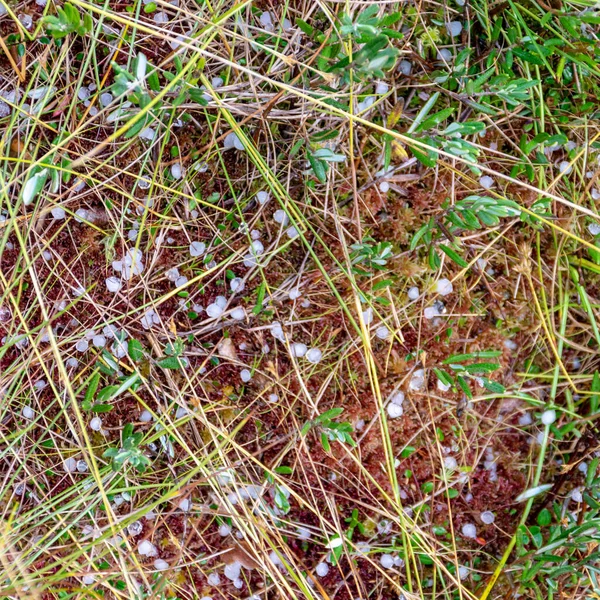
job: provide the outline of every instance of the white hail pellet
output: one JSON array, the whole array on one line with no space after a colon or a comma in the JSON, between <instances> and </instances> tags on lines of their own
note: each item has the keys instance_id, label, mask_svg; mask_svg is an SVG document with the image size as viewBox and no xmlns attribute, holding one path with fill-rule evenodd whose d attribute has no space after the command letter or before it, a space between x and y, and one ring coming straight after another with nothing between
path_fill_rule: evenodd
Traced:
<instances>
[{"instance_id":1,"label":"white hail pellet","mask_svg":"<svg viewBox=\"0 0 600 600\"><path fill-rule=\"evenodd\" d=\"M106 337L103 335L95 335L92 339L92 344L96 347L101 348L99 347L104 347L106 343Z\"/></svg>"},{"instance_id":2,"label":"white hail pellet","mask_svg":"<svg viewBox=\"0 0 600 600\"><path fill-rule=\"evenodd\" d=\"M240 321L245 319L246 315L245 309L242 307L237 307L232 310L230 314L233 319L236 320Z\"/></svg>"},{"instance_id":3,"label":"white hail pellet","mask_svg":"<svg viewBox=\"0 0 600 600\"><path fill-rule=\"evenodd\" d=\"M394 557L390 554L383 554L380 558L380 563L382 567L386 569L390 569L394 567Z\"/></svg>"},{"instance_id":4,"label":"white hail pellet","mask_svg":"<svg viewBox=\"0 0 600 600\"><path fill-rule=\"evenodd\" d=\"M451 281L446 278L441 278L436 283L436 290L440 295L445 296L453 292L453 286Z\"/></svg>"},{"instance_id":5,"label":"white hail pellet","mask_svg":"<svg viewBox=\"0 0 600 600\"><path fill-rule=\"evenodd\" d=\"M458 465L457 461L454 457L450 456L448 456L444 458L444 466L447 470L452 471L457 469Z\"/></svg>"},{"instance_id":6,"label":"white hail pellet","mask_svg":"<svg viewBox=\"0 0 600 600\"><path fill-rule=\"evenodd\" d=\"M572 166L570 162L568 161L561 161L558 165L559 172L562 174L570 174L572 170Z\"/></svg>"},{"instance_id":7,"label":"white hail pellet","mask_svg":"<svg viewBox=\"0 0 600 600\"><path fill-rule=\"evenodd\" d=\"M285 227L289 222L289 218L285 211L281 209L277 209L273 214L273 219L276 223L280 224Z\"/></svg>"},{"instance_id":8,"label":"white hail pellet","mask_svg":"<svg viewBox=\"0 0 600 600\"><path fill-rule=\"evenodd\" d=\"M594 223L590 223L587 228L588 228L589 233L594 236L599 235L600 233L600 224Z\"/></svg>"},{"instance_id":9,"label":"white hail pellet","mask_svg":"<svg viewBox=\"0 0 600 600\"><path fill-rule=\"evenodd\" d=\"M425 377L423 369L416 369L413 374L409 382L408 387L410 391L421 391L425 384Z\"/></svg>"},{"instance_id":10,"label":"white hail pellet","mask_svg":"<svg viewBox=\"0 0 600 600\"><path fill-rule=\"evenodd\" d=\"M316 348L312 348L308 350L306 354L306 358L309 362L313 364L317 364L321 361L322 357L322 352L320 349Z\"/></svg>"},{"instance_id":11,"label":"white hail pellet","mask_svg":"<svg viewBox=\"0 0 600 600\"><path fill-rule=\"evenodd\" d=\"M365 325L369 325L372 322L373 318L373 309L370 307L363 311L362 314L363 320L365 324Z\"/></svg>"},{"instance_id":12,"label":"white hail pellet","mask_svg":"<svg viewBox=\"0 0 600 600\"><path fill-rule=\"evenodd\" d=\"M77 469L77 460L71 457L64 460L63 463L64 470L71 473L76 471Z\"/></svg>"},{"instance_id":13,"label":"white hail pellet","mask_svg":"<svg viewBox=\"0 0 600 600\"><path fill-rule=\"evenodd\" d=\"M238 136L234 132L230 132L225 138L223 144L225 150L231 149L244 150L245 148L242 142Z\"/></svg>"},{"instance_id":14,"label":"white hail pellet","mask_svg":"<svg viewBox=\"0 0 600 600\"><path fill-rule=\"evenodd\" d=\"M460 579L463 580L467 578L469 574L469 570L467 567L463 566L459 566L458 573Z\"/></svg>"},{"instance_id":15,"label":"white hail pellet","mask_svg":"<svg viewBox=\"0 0 600 600\"><path fill-rule=\"evenodd\" d=\"M164 24L168 22L169 18L167 13L160 11L162 12L156 12L153 17L154 22L157 24Z\"/></svg>"},{"instance_id":16,"label":"white hail pellet","mask_svg":"<svg viewBox=\"0 0 600 600\"><path fill-rule=\"evenodd\" d=\"M457 21L452 21L447 23L446 22L446 27L448 34L452 37L456 37L460 35L463 29L463 26L461 22Z\"/></svg>"},{"instance_id":17,"label":"white hail pellet","mask_svg":"<svg viewBox=\"0 0 600 600\"><path fill-rule=\"evenodd\" d=\"M377 328L375 334L378 339L386 340L388 337L389 339L390 331L386 326L382 325Z\"/></svg>"},{"instance_id":18,"label":"white hail pellet","mask_svg":"<svg viewBox=\"0 0 600 600\"><path fill-rule=\"evenodd\" d=\"M476 538L477 537L477 533L475 525L470 523L466 523L461 527L462 534L465 538L472 539Z\"/></svg>"},{"instance_id":19,"label":"white hail pellet","mask_svg":"<svg viewBox=\"0 0 600 600\"><path fill-rule=\"evenodd\" d=\"M224 523L219 527L218 531L220 536L223 537L229 536L232 530L232 529L229 525Z\"/></svg>"},{"instance_id":20,"label":"white hail pellet","mask_svg":"<svg viewBox=\"0 0 600 600\"><path fill-rule=\"evenodd\" d=\"M258 191L256 195L256 200L257 200L259 204L263 205L268 201L270 197L268 192L264 191Z\"/></svg>"},{"instance_id":21,"label":"white hail pellet","mask_svg":"<svg viewBox=\"0 0 600 600\"><path fill-rule=\"evenodd\" d=\"M32 408L28 406L24 406L22 409L21 413L24 418L29 420L33 419L35 414L33 409Z\"/></svg>"},{"instance_id":22,"label":"white hail pellet","mask_svg":"<svg viewBox=\"0 0 600 600\"><path fill-rule=\"evenodd\" d=\"M519 417L518 422L519 426L523 426L521 427L527 426L532 424L533 420L532 415L528 412L526 412Z\"/></svg>"},{"instance_id":23,"label":"white hail pellet","mask_svg":"<svg viewBox=\"0 0 600 600\"><path fill-rule=\"evenodd\" d=\"M238 277L234 277L230 282L230 288L232 292L242 292L245 286L245 283L243 279Z\"/></svg>"},{"instance_id":24,"label":"white hail pellet","mask_svg":"<svg viewBox=\"0 0 600 600\"><path fill-rule=\"evenodd\" d=\"M485 189L490 189L494 184L494 180L491 176L485 175L479 179L479 181L480 185Z\"/></svg>"},{"instance_id":25,"label":"white hail pellet","mask_svg":"<svg viewBox=\"0 0 600 600\"><path fill-rule=\"evenodd\" d=\"M156 559L154 562L154 566L156 570L161 571L165 570L169 568L169 566L168 562L162 559Z\"/></svg>"},{"instance_id":26,"label":"white hail pellet","mask_svg":"<svg viewBox=\"0 0 600 600\"><path fill-rule=\"evenodd\" d=\"M100 104L104 107L108 106L112 101L113 97L111 93L106 92L100 95Z\"/></svg>"},{"instance_id":27,"label":"white hail pellet","mask_svg":"<svg viewBox=\"0 0 600 600\"><path fill-rule=\"evenodd\" d=\"M450 385L452 384L446 384L442 382L442 381L438 379L437 382L437 386L438 390L442 392L446 392L450 390L452 386Z\"/></svg>"},{"instance_id":28,"label":"white hail pellet","mask_svg":"<svg viewBox=\"0 0 600 600\"><path fill-rule=\"evenodd\" d=\"M548 426L552 424L556 419L556 411L554 410L546 410L541 416L541 420L543 424Z\"/></svg>"},{"instance_id":29,"label":"white hail pellet","mask_svg":"<svg viewBox=\"0 0 600 600\"><path fill-rule=\"evenodd\" d=\"M278 397L277 394L273 393L268 396L268 401L272 403L276 402L278 401Z\"/></svg>"},{"instance_id":30,"label":"white hail pellet","mask_svg":"<svg viewBox=\"0 0 600 600\"><path fill-rule=\"evenodd\" d=\"M297 357L301 357L305 356L308 350L307 346L303 343L293 343L291 346L291 352L293 356Z\"/></svg>"},{"instance_id":31,"label":"white hail pellet","mask_svg":"<svg viewBox=\"0 0 600 600\"><path fill-rule=\"evenodd\" d=\"M415 300L419 297L420 293L419 288L415 286L412 287L408 289L408 298L411 300Z\"/></svg>"},{"instance_id":32,"label":"white hail pellet","mask_svg":"<svg viewBox=\"0 0 600 600\"><path fill-rule=\"evenodd\" d=\"M180 287L185 285L188 281L188 279L186 276L180 275L174 282L176 287Z\"/></svg>"},{"instance_id":33,"label":"white hail pellet","mask_svg":"<svg viewBox=\"0 0 600 600\"><path fill-rule=\"evenodd\" d=\"M82 353L87 351L89 347L89 342L85 339L81 340L79 340L76 345L76 349L77 351Z\"/></svg>"},{"instance_id":34,"label":"white hail pellet","mask_svg":"<svg viewBox=\"0 0 600 600\"><path fill-rule=\"evenodd\" d=\"M90 429L94 431L100 431L102 426L102 419L99 417L95 417L90 420L89 425Z\"/></svg>"},{"instance_id":35,"label":"white hail pellet","mask_svg":"<svg viewBox=\"0 0 600 600\"><path fill-rule=\"evenodd\" d=\"M375 89L375 93L379 95L383 95L387 93L389 90L389 86L387 83L383 82L378 82Z\"/></svg>"},{"instance_id":36,"label":"white hail pellet","mask_svg":"<svg viewBox=\"0 0 600 600\"><path fill-rule=\"evenodd\" d=\"M113 276L106 278L106 286L109 292L114 293L116 293L120 291L122 287L122 285L119 279Z\"/></svg>"},{"instance_id":37,"label":"white hail pellet","mask_svg":"<svg viewBox=\"0 0 600 600\"><path fill-rule=\"evenodd\" d=\"M52 217L56 220L61 220L65 218L66 217L66 213L64 209L59 206L52 209L51 212Z\"/></svg>"},{"instance_id":38,"label":"white hail pellet","mask_svg":"<svg viewBox=\"0 0 600 600\"><path fill-rule=\"evenodd\" d=\"M238 560L233 562L225 565L224 572L225 577L231 581L234 581L238 579L241 572L241 564Z\"/></svg>"},{"instance_id":39,"label":"white hail pellet","mask_svg":"<svg viewBox=\"0 0 600 600\"><path fill-rule=\"evenodd\" d=\"M151 141L154 139L156 131L151 127L147 127L143 129L142 129L139 134L138 133L139 138Z\"/></svg>"},{"instance_id":40,"label":"white hail pellet","mask_svg":"<svg viewBox=\"0 0 600 600\"><path fill-rule=\"evenodd\" d=\"M151 412L147 410L143 410L141 414L140 415L139 420L142 422L148 422L152 421L153 417Z\"/></svg>"},{"instance_id":41,"label":"white hail pellet","mask_svg":"<svg viewBox=\"0 0 600 600\"><path fill-rule=\"evenodd\" d=\"M390 184L386 181L384 181L379 184L379 189L382 193L386 193L388 192L390 188Z\"/></svg>"},{"instance_id":42,"label":"white hail pellet","mask_svg":"<svg viewBox=\"0 0 600 600\"><path fill-rule=\"evenodd\" d=\"M170 170L172 177L177 180L177 179L181 179L181 178L183 174L183 169L181 163L177 162L173 164L172 163Z\"/></svg>"},{"instance_id":43,"label":"white hail pellet","mask_svg":"<svg viewBox=\"0 0 600 600\"><path fill-rule=\"evenodd\" d=\"M195 241L190 244L189 248L189 252L192 257L196 257L200 256L205 253L206 247L205 242Z\"/></svg>"},{"instance_id":44,"label":"white hail pellet","mask_svg":"<svg viewBox=\"0 0 600 600\"><path fill-rule=\"evenodd\" d=\"M412 71L412 64L410 61L406 60L401 60L399 64L399 69L402 74L406 76L410 75Z\"/></svg>"},{"instance_id":45,"label":"white hail pellet","mask_svg":"<svg viewBox=\"0 0 600 600\"><path fill-rule=\"evenodd\" d=\"M138 549L138 553L142 556L154 556L158 553L155 547L149 540L144 540L139 542L137 549Z\"/></svg>"},{"instance_id":46,"label":"white hail pellet","mask_svg":"<svg viewBox=\"0 0 600 600\"><path fill-rule=\"evenodd\" d=\"M324 577L328 574L329 570L329 567L327 563L321 562L316 566L315 572L316 570L316 574L320 577Z\"/></svg>"},{"instance_id":47,"label":"white hail pellet","mask_svg":"<svg viewBox=\"0 0 600 600\"><path fill-rule=\"evenodd\" d=\"M397 418L403 415L403 409L402 405L392 403L388 403L387 408L387 413L390 418Z\"/></svg>"},{"instance_id":48,"label":"white hail pellet","mask_svg":"<svg viewBox=\"0 0 600 600\"><path fill-rule=\"evenodd\" d=\"M217 318L221 316L223 312L223 309L215 303L211 303L206 307L206 311L207 315L211 318Z\"/></svg>"},{"instance_id":49,"label":"white hail pellet","mask_svg":"<svg viewBox=\"0 0 600 600\"><path fill-rule=\"evenodd\" d=\"M243 369L240 373L240 377L243 382L246 383L250 381L252 377L251 371L248 369Z\"/></svg>"},{"instance_id":50,"label":"white hail pellet","mask_svg":"<svg viewBox=\"0 0 600 600\"><path fill-rule=\"evenodd\" d=\"M297 230L293 225L286 230L286 235L291 239L295 239L299 234Z\"/></svg>"},{"instance_id":51,"label":"white hail pellet","mask_svg":"<svg viewBox=\"0 0 600 600\"><path fill-rule=\"evenodd\" d=\"M398 390L391 394L389 398L389 402L393 404L402 405L405 399L405 395L402 391Z\"/></svg>"},{"instance_id":52,"label":"white hail pellet","mask_svg":"<svg viewBox=\"0 0 600 600\"><path fill-rule=\"evenodd\" d=\"M220 575L217 573L213 572L207 578L208 585L217 586L220 584L221 580Z\"/></svg>"},{"instance_id":53,"label":"white hail pellet","mask_svg":"<svg viewBox=\"0 0 600 600\"><path fill-rule=\"evenodd\" d=\"M483 511L480 516L481 520L483 523L488 525L494 523L495 519L495 516L493 512L489 511Z\"/></svg>"}]
</instances>

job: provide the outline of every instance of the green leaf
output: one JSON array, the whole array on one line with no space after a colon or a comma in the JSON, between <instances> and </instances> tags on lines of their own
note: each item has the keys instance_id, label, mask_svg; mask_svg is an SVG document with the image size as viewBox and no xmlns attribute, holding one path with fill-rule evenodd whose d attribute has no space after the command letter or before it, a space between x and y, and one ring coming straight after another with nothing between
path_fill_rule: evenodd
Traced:
<instances>
[{"instance_id":1,"label":"green leaf","mask_svg":"<svg viewBox=\"0 0 600 600\"><path fill-rule=\"evenodd\" d=\"M545 509L541 510L537 517L537 521L538 525L543 526L549 526L552 520L552 515L550 511L548 509L544 508Z\"/></svg>"},{"instance_id":2,"label":"green leaf","mask_svg":"<svg viewBox=\"0 0 600 600\"><path fill-rule=\"evenodd\" d=\"M94 398L99 384L100 378L100 373L96 373L91 379L85 394L84 401L87 402L91 402Z\"/></svg>"},{"instance_id":3,"label":"green leaf","mask_svg":"<svg viewBox=\"0 0 600 600\"><path fill-rule=\"evenodd\" d=\"M23 202L26 206L32 203L45 185L48 175L48 169L44 168L36 172L32 176L28 178L24 186L23 185L22 198Z\"/></svg>"},{"instance_id":4,"label":"green leaf","mask_svg":"<svg viewBox=\"0 0 600 600\"><path fill-rule=\"evenodd\" d=\"M440 243L439 246L442 251L453 261L461 267L464 268L468 267L468 263L454 250L448 246L444 244Z\"/></svg>"},{"instance_id":5,"label":"green leaf","mask_svg":"<svg viewBox=\"0 0 600 600\"><path fill-rule=\"evenodd\" d=\"M442 364L451 364L464 362L468 360L483 359L489 359L498 357L502 355L501 351L488 350L490 351L482 351L464 354L454 355L444 360Z\"/></svg>"},{"instance_id":6,"label":"green leaf","mask_svg":"<svg viewBox=\"0 0 600 600\"><path fill-rule=\"evenodd\" d=\"M136 362L140 360L144 357L144 348L141 343L137 340L133 338L128 340L128 353L132 361Z\"/></svg>"},{"instance_id":7,"label":"green leaf","mask_svg":"<svg viewBox=\"0 0 600 600\"><path fill-rule=\"evenodd\" d=\"M315 175L318 180L322 183L326 183L327 177L327 172L328 168L326 162L316 158L309 152L307 156L310 164Z\"/></svg>"},{"instance_id":8,"label":"green leaf","mask_svg":"<svg viewBox=\"0 0 600 600\"><path fill-rule=\"evenodd\" d=\"M157 361L158 366L166 369L175 370L179 370L184 368L184 364L179 357L170 356L172 357L166 357Z\"/></svg>"}]
</instances>

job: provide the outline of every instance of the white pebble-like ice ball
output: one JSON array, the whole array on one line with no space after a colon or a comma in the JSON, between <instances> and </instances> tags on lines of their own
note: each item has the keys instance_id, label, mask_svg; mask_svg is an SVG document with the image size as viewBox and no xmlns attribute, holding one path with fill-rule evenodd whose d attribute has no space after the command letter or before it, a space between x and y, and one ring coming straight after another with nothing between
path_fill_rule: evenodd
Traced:
<instances>
[{"instance_id":1,"label":"white pebble-like ice ball","mask_svg":"<svg viewBox=\"0 0 600 600\"><path fill-rule=\"evenodd\" d=\"M328 574L329 570L329 567L327 563L322 562L317 565L315 570L317 575L320 577L324 577Z\"/></svg>"},{"instance_id":2,"label":"white pebble-like ice ball","mask_svg":"<svg viewBox=\"0 0 600 600\"><path fill-rule=\"evenodd\" d=\"M154 556L158 553L155 547L151 542L147 540L139 541L138 548L138 553L142 556Z\"/></svg>"},{"instance_id":3,"label":"white pebble-like ice ball","mask_svg":"<svg viewBox=\"0 0 600 600\"><path fill-rule=\"evenodd\" d=\"M390 569L394 567L394 557L390 554L383 554L380 558L380 563L382 567L386 569Z\"/></svg>"},{"instance_id":4,"label":"white pebble-like ice ball","mask_svg":"<svg viewBox=\"0 0 600 600\"><path fill-rule=\"evenodd\" d=\"M548 426L552 424L556 419L556 411L554 410L546 410L541 416L541 420L543 424Z\"/></svg>"},{"instance_id":5,"label":"white pebble-like ice ball","mask_svg":"<svg viewBox=\"0 0 600 600\"><path fill-rule=\"evenodd\" d=\"M380 339L384 340L388 338L390 334L390 331L387 326L383 325L377 328L375 334L378 339Z\"/></svg>"},{"instance_id":6,"label":"white pebble-like ice ball","mask_svg":"<svg viewBox=\"0 0 600 600\"><path fill-rule=\"evenodd\" d=\"M475 525L471 523L465 523L462 527L461 532L462 530L462 535L466 538L473 539L477 537L477 531Z\"/></svg>"},{"instance_id":7,"label":"white pebble-like ice ball","mask_svg":"<svg viewBox=\"0 0 600 600\"><path fill-rule=\"evenodd\" d=\"M218 530L221 537L225 537L229 535L230 535L231 531L232 531L231 527L227 524L226 525L225 523L220 526Z\"/></svg>"},{"instance_id":8,"label":"white pebble-like ice ball","mask_svg":"<svg viewBox=\"0 0 600 600\"><path fill-rule=\"evenodd\" d=\"M207 306L206 311L207 315L211 318L217 318L221 316L223 312L223 309L215 303L212 303Z\"/></svg>"},{"instance_id":9,"label":"white pebble-like ice ball","mask_svg":"<svg viewBox=\"0 0 600 600\"><path fill-rule=\"evenodd\" d=\"M183 171L181 163L177 162L173 164L172 163L170 170L171 174L174 179L179 179L183 176Z\"/></svg>"},{"instance_id":10,"label":"white pebble-like ice ball","mask_svg":"<svg viewBox=\"0 0 600 600\"><path fill-rule=\"evenodd\" d=\"M306 354L306 359L311 363L316 364L320 362L322 358L322 352L320 349L316 348L311 348Z\"/></svg>"},{"instance_id":11,"label":"white pebble-like ice ball","mask_svg":"<svg viewBox=\"0 0 600 600\"><path fill-rule=\"evenodd\" d=\"M76 345L76 349L77 351L82 353L87 351L89 346L89 342L85 339L81 340L79 340Z\"/></svg>"},{"instance_id":12,"label":"white pebble-like ice ball","mask_svg":"<svg viewBox=\"0 0 600 600\"><path fill-rule=\"evenodd\" d=\"M224 572L226 578L234 582L239 577L241 570L241 563L237 561L225 565Z\"/></svg>"},{"instance_id":13,"label":"white pebble-like ice ball","mask_svg":"<svg viewBox=\"0 0 600 600\"><path fill-rule=\"evenodd\" d=\"M35 414L32 408L28 406L24 406L22 409L21 413L24 418L29 420L33 419Z\"/></svg>"},{"instance_id":14,"label":"white pebble-like ice ball","mask_svg":"<svg viewBox=\"0 0 600 600\"><path fill-rule=\"evenodd\" d=\"M410 61L406 60L401 60L399 64L399 69L402 74L406 76L410 75L412 71L412 64Z\"/></svg>"},{"instance_id":15,"label":"white pebble-like ice ball","mask_svg":"<svg viewBox=\"0 0 600 600\"><path fill-rule=\"evenodd\" d=\"M191 243L189 248L189 252L192 257L196 257L200 256L205 252L206 248L206 244L203 242L197 241L195 241Z\"/></svg>"},{"instance_id":16,"label":"white pebble-like ice ball","mask_svg":"<svg viewBox=\"0 0 600 600\"><path fill-rule=\"evenodd\" d=\"M154 562L154 566L156 570L161 571L165 570L169 568L169 566L168 562L162 559L156 559Z\"/></svg>"},{"instance_id":17,"label":"white pebble-like ice ball","mask_svg":"<svg viewBox=\"0 0 600 600\"><path fill-rule=\"evenodd\" d=\"M63 461L64 470L67 472L75 472L77 469L77 461L73 458L68 458Z\"/></svg>"},{"instance_id":18,"label":"white pebble-like ice ball","mask_svg":"<svg viewBox=\"0 0 600 600\"><path fill-rule=\"evenodd\" d=\"M234 277L230 282L230 288L232 292L242 292L245 286L245 283L243 279L238 277Z\"/></svg>"},{"instance_id":19,"label":"white pebble-like ice ball","mask_svg":"<svg viewBox=\"0 0 600 600\"><path fill-rule=\"evenodd\" d=\"M412 286L408 291L408 298L411 300L415 300L419 297L420 293L419 288L415 286Z\"/></svg>"},{"instance_id":20,"label":"white pebble-like ice ball","mask_svg":"<svg viewBox=\"0 0 600 600\"><path fill-rule=\"evenodd\" d=\"M216 586L220 585L221 579L218 573L213 572L207 577L207 581L209 585Z\"/></svg>"},{"instance_id":21,"label":"white pebble-like ice ball","mask_svg":"<svg viewBox=\"0 0 600 600\"><path fill-rule=\"evenodd\" d=\"M401 390L397 390L391 394L389 398L389 402L393 404L402 405L405 399L405 395Z\"/></svg>"},{"instance_id":22,"label":"white pebble-like ice ball","mask_svg":"<svg viewBox=\"0 0 600 600\"><path fill-rule=\"evenodd\" d=\"M61 207L56 207L51 210L51 214L54 219L57 220L61 220L65 218L66 214L65 210Z\"/></svg>"},{"instance_id":23,"label":"white pebble-like ice ball","mask_svg":"<svg viewBox=\"0 0 600 600\"><path fill-rule=\"evenodd\" d=\"M120 281L117 277L111 276L106 279L106 286L108 291L112 293L116 293L120 291L122 287L122 285Z\"/></svg>"},{"instance_id":24,"label":"white pebble-like ice ball","mask_svg":"<svg viewBox=\"0 0 600 600\"><path fill-rule=\"evenodd\" d=\"M289 222L289 218L285 211L281 209L277 209L273 214L273 219L276 223L280 224L285 227Z\"/></svg>"},{"instance_id":25,"label":"white pebble-like ice ball","mask_svg":"<svg viewBox=\"0 0 600 600\"><path fill-rule=\"evenodd\" d=\"M481 513L480 517L482 522L487 525L494 523L495 519L495 516L493 512L489 511L485 511Z\"/></svg>"},{"instance_id":26,"label":"white pebble-like ice ball","mask_svg":"<svg viewBox=\"0 0 600 600\"><path fill-rule=\"evenodd\" d=\"M153 417L151 412L147 410L144 410L140 415L139 420L142 422L146 423L152 421Z\"/></svg>"},{"instance_id":27,"label":"white pebble-like ice ball","mask_svg":"<svg viewBox=\"0 0 600 600\"><path fill-rule=\"evenodd\" d=\"M251 371L248 369L243 369L240 373L240 377L243 382L246 383L250 381L252 377Z\"/></svg>"},{"instance_id":28,"label":"white pebble-like ice ball","mask_svg":"<svg viewBox=\"0 0 600 600\"><path fill-rule=\"evenodd\" d=\"M458 21L453 21L446 23L446 28L448 32L448 34L452 37L456 37L460 35L462 31L463 27L462 23Z\"/></svg>"},{"instance_id":29,"label":"white pebble-like ice ball","mask_svg":"<svg viewBox=\"0 0 600 600\"><path fill-rule=\"evenodd\" d=\"M392 418L397 418L403 415L403 408L401 404L388 403L387 408L387 412L389 417Z\"/></svg>"},{"instance_id":30,"label":"white pebble-like ice ball","mask_svg":"<svg viewBox=\"0 0 600 600\"><path fill-rule=\"evenodd\" d=\"M458 573L460 580L463 580L467 578L469 574L469 570L467 567L463 566L459 566Z\"/></svg>"},{"instance_id":31,"label":"white pebble-like ice ball","mask_svg":"<svg viewBox=\"0 0 600 600\"><path fill-rule=\"evenodd\" d=\"M587 228L588 228L589 233L594 236L599 235L600 233L600 224L594 223L590 223Z\"/></svg>"},{"instance_id":32,"label":"white pebble-like ice ball","mask_svg":"<svg viewBox=\"0 0 600 600\"><path fill-rule=\"evenodd\" d=\"M113 97L111 93L106 92L100 95L100 104L104 107L108 106L112 101Z\"/></svg>"},{"instance_id":33,"label":"white pebble-like ice ball","mask_svg":"<svg viewBox=\"0 0 600 600\"><path fill-rule=\"evenodd\" d=\"M270 197L267 191L259 191L256 195L256 200L257 200L259 204L263 205L264 204L268 201Z\"/></svg>"},{"instance_id":34,"label":"white pebble-like ice ball","mask_svg":"<svg viewBox=\"0 0 600 600\"><path fill-rule=\"evenodd\" d=\"M91 419L89 424L90 428L94 431L100 431L100 430L102 426L102 419L99 417L95 417Z\"/></svg>"},{"instance_id":35,"label":"white pebble-like ice ball","mask_svg":"<svg viewBox=\"0 0 600 600\"><path fill-rule=\"evenodd\" d=\"M453 286L451 281L446 278L441 278L436 283L436 290L440 295L445 296L453 292Z\"/></svg>"},{"instance_id":36,"label":"white pebble-like ice ball","mask_svg":"<svg viewBox=\"0 0 600 600\"><path fill-rule=\"evenodd\" d=\"M452 471L457 469L458 467L457 459L451 456L448 456L444 458L444 466L447 470Z\"/></svg>"},{"instance_id":37,"label":"white pebble-like ice ball","mask_svg":"<svg viewBox=\"0 0 600 600\"><path fill-rule=\"evenodd\" d=\"M490 189L494 184L494 179L487 175L483 175L479 180L480 185L485 189Z\"/></svg>"},{"instance_id":38,"label":"white pebble-like ice ball","mask_svg":"<svg viewBox=\"0 0 600 600\"><path fill-rule=\"evenodd\" d=\"M305 356L308 350L307 346L303 343L293 343L291 346L292 355L296 357L301 357Z\"/></svg>"},{"instance_id":39,"label":"white pebble-like ice ball","mask_svg":"<svg viewBox=\"0 0 600 600\"><path fill-rule=\"evenodd\" d=\"M386 181L384 181L379 184L379 189L382 193L386 193L388 192L390 188L390 184Z\"/></svg>"},{"instance_id":40,"label":"white pebble-like ice ball","mask_svg":"<svg viewBox=\"0 0 600 600\"><path fill-rule=\"evenodd\" d=\"M237 307L232 310L230 314L232 318L232 319L240 321L245 319L246 315L245 309L242 307Z\"/></svg>"},{"instance_id":41,"label":"white pebble-like ice ball","mask_svg":"<svg viewBox=\"0 0 600 600\"><path fill-rule=\"evenodd\" d=\"M569 161L561 161L558 166L559 172L562 174L570 174L572 170L572 166Z\"/></svg>"}]
</instances>

